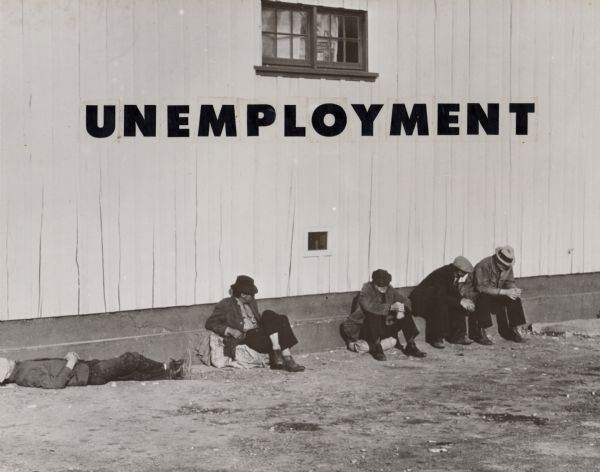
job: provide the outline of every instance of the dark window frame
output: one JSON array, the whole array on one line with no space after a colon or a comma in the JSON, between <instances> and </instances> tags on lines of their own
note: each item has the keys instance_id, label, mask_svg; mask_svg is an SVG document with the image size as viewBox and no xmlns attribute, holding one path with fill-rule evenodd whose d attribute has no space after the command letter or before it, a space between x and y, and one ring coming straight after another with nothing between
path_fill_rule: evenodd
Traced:
<instances>
[{"instance_id":1,"label":"dark window frame","mask_svg":"<svg viewBox=\"0 0 600 472\"><path fill-rule=\"evenodd\" d=\"M271 57L262 55L262 65L254 68L259 75L357 80L373 81L378 77L377 73L368 72L368 11L325 7L314 5L296 4L266 0L261 1L261 20L263 10L267 8L275 10L275 17L277 17L277 10L301 11L307 13L306 60ZM356 42L358 46L358 63L340 62L326 62L317 60L317 39L326 39L317 35L317 14L338 15L345 17L357 17L358 28ZM330 40L336 40L344 43L344 55L347 42L354 42L354 38L348 38L345 33L342 37L329 37ZM276 34L276 32L264 32L261 23L261 55L262 53L263 34ZM294 37L293 28L290 36ZM343 30L345 32L345 20Z\"/></svg>"}]
</instances>

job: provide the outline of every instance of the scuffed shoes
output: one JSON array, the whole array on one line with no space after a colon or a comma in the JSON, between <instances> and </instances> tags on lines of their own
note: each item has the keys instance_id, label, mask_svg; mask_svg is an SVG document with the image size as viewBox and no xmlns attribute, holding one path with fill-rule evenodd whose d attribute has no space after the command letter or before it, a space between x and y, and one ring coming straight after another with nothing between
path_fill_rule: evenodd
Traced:
<instances>
[{"instance_id":1,"label":"scuffed shoes","mask_svg":"<svg viewBox=\"0 0 600 472\"><path fill-rule=\"evenodd\" d=\"M270 368L276 370L281 370L285 368L285 364L283 355L282 354L281 350L277 349L274 349L270 354Z\"/></svg>"},{"instance_id":2,"label":"scuffed shoes","mask_svg":"<svg viewBox=\"0 0 600 472\"><path fill-rule=\"evenodd\" d=\"M426 353L418 349L418 348L414 342L409 342L404 350L405 355L419 358L423 358L426 357Z\"/></svg>"},{"instance_id":3,"label":"scuffed shoes","mask_svg":"<svg viewBox=\"0 0 600 472\"><path fill-rule=\"evenodd\" d=\"M296 363L296 362L291 355L289 356L283 356L283 369L287 371L288 372L301 372L305 370L305 367Z\"/></svg>"},{"instance_id":4,"label":"scuffed shoes","mask_svg":"<svg viewBox=\"0 0 600 472\"><path fill-rule=\"evenodd\" d=\"M521 335L518 329L519 328L512 328L510 334L506 339L514 342L521 343L525 342L524 338Z\"/></svg>"},{"instance_id":5,"label":"scuffed shoes","mask_svg":"<svg viewBox=\"0 0 600 472\"><path fill-rule=\"evenodd\" d=\"M371 349L371 353L374 359L378 361L386 361L387 359L386 355L384 353L382 345L378 341L378 343L373 344Z\"/></svg>"},{"instance_id":6,"label":"scuffed shoes","mask_svg":"<svg viewBox=\"0 0 600 472\"><path fill-rule=\"evenodd\" d=\"M173 380L177 380L184 379L187 373L186 362L184 359L180 359L176 360L172 358L169 363L167 368L168 374L169 379Z\"/></svg>"},{"instance_id":7,"label":"scuffed shoes","mask_svg":"<svg viewBox=\"0 0 600 472\"><path fill-rule=\"evenodd\" d=\"M465 336L455 336L457 337L452 337L446 340L451 344L464 345L470 345L474 342Z\"/></svg>"}]
</instances>

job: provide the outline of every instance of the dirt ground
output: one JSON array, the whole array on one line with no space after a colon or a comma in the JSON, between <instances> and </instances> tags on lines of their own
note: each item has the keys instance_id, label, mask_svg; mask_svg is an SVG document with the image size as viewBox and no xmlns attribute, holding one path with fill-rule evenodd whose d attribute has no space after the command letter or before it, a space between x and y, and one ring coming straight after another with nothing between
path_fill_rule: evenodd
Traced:
<instances>
[{"instance_id":1,"label":"dirt ground","mask_svg":"<svg viewBox=\"0 0 600 472\"><path fill-rule=\"evenodd\" d=\"M296 375L259 368L251 371L195 369L192 381L126 382L98 387L74 387L52 392L11 386L0 388L0 471L183 471L397 471L600 471L600 338L530 336L523 346L497 339L495 346L450 346L441 351L422 345L429 355L425 360L410 359L395 349L385 362L376 362L367 354L358 355L344 350L298 356L308 371Z\"/></svg>"}]
</instances>

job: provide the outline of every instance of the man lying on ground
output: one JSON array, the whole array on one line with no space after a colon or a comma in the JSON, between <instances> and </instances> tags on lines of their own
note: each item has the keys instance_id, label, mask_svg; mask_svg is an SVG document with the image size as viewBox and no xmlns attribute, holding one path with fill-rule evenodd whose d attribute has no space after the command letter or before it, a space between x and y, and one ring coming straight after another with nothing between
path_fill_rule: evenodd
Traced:
<instances>
[{"instance_id":1,"label":"man lying on ground","mask_svg":"<svg viewBox=\"0 0 600 472\"><path fill-rule=\"evenodd\" d=\"M394 338L399 346L398 335L402 331L407 343L404 352L407 356L423 357L427 355L416 347L415 339L419 332L410 313L404 307L410 302L391 286L392 277L386 270L378 269L372 273L372 281L364 284L358 297L358 306L342 324L342 331L347 342L355 342L362 338L368 343L370 352L375 359L379 361L387 360L382 347L381 341L389 337Z\"/></svg>"},{"instance_id":2,"label":"man lying on ground","mask_svg":"<svg viewBox=\"0 0 600 472\"><path fill-rule=\"evenodd\" d=\"M60 389L71 386L102 385L112 381L118 381L135 380L139 381L150 380L171 380L184 378L184 360L172 360L168 363L161 363L145 357L136 352L127 352L118 357L105 360L81 360L76 352L68 352L64 358L54 358L17 361L4 358L0 358L0 384L14 383L20 386L50 389Z\"/></svg>"},{"instance_id":3,"label":"man lying on ground","mask_svg":"<svg viewBox=\"0 0 600 472\"><path fill-rule=\"evenodd\" d=\"M230 286L231 296L220 301L215 307L213 312L207 320L205 326L209 330L225 338L224 342L229 353L234 355L236 344L243 344L260 353L269 354L271 368L285 370L289 372L299 372L305 370L304 366L297 364L291 354L290 348L298 343L290 325L288 317L270 310L260 313L254 296L258 291L251 276L239 275L234 283Z\"/></svg>"}]
</instances>

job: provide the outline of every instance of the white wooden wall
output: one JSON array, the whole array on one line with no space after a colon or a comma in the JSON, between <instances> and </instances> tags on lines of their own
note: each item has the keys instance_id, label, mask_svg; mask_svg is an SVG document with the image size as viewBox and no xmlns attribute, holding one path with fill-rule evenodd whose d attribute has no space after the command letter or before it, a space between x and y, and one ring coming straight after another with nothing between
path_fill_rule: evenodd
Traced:
<instances>
[{"instance_id":1,"label":"white wooden wall","mask_svg":"<svg viewBox=\"0 0 600 472\"><path fill-rule=\"evenodd\" d=\"M260 0L1 0L0 5L0 319L76 314L211 302L222 298L238 273L254 275L263 297L358 289L375 267L390 269L397 285L413 284L436 267L463 253L475 262L503 243L516 247L518 276L600 271L600 199L597 119L600 109L600 1L573 0L319 0L317 4L369 10L369 69L380 74L375 82L257 77L253 67L261 63ZM193 135L200 103L235 103L241 116L247 103L270 103L282 116L283 104L298 103L304 125L313 107L331 101L342 104L349 114L349 128L338 138L283 138L282 118L256 138L229 138L166 138L165 121L159 111L160 137L93 139L85 133L85 104L189 104L194 112L189 124ZM388 137L390 108L392 103L426 102L433 117L436 103L498 102L501 108L500 136L465 136L465 115L461 114L461 136ZM361 137L350 103L385 103L372 137ZM306 230L321 228L331 231L331 253L325 257L305 257ZM536 102L528 136L516 136L507 104L521 102Z\"/></svg>"}]
</instances>

